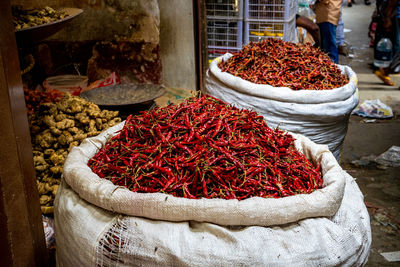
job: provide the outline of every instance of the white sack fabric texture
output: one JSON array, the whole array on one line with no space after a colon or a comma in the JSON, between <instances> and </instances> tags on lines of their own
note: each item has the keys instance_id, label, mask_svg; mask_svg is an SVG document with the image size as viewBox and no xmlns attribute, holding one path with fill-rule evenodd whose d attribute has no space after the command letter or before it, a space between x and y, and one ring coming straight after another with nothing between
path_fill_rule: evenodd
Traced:
<instances>
[{"instance_id":1,"label":"white sack fabric texture","mask_svg":"<svg viewBox=\"0 0 400 267\"><path fill-rule=\"evenodd\" d=\"M209 69L206 75L206 82L204 92L226 102L241 108L252 109L256 111L266 119L268 125L273 128L279 126L279 128L306 136L316 143L327 145L338 161L341 148L345 136L347 132L348 121L352 110L357 106L359 99L357 85L357 77L350 67L346 66L337 65L341 70L349 79L349 83L342 87L329 90L295 90L285 87L274 87L262 84L256 84L242 79L226 72L222 72L218 66L218 64L222 59L227 60L233 55L228 53L212 61Z\"/></svg>"},{"instance_id":2,"label":"white sack fabric texture","mask_svg":"<svg viewBox=\"0 0 400 267\"><path fill-rule=\"evenodd\" d=\"M326 145L318 145L301 135L294 134L296 148L312 160L314 164L320 163L323 174L323 188L315 191L310 194L301 194L280 198L267 198L255 197L239 201L235 199L228 200L222 199L193 199L181 198L162 193L142 193L132 192L126 188L116 186L110 181L101 178L88 167L87 163L107 141L123 127L124 121L95 137L85 139L80 146L73 148L65 161L63 176L66 182L81 198L98 207L114 212L127 215L143 217L156 220L175 221L189 221L208 222L223 225L257 225L261 226L280 225L312 217L322 217L333 216L337 211L342 201L345 183L345 179L341 168Z\"/></svg>"},{"instance_id":3,"label":"white sack fabric texture","mask_svg":"<svg viewBox=\"0 0 400 267\"><path fill-rule=\"evenodd\" d=\"M117 214L95 206L84 200L63 180L55 201L55 229L57 240L57 263L58 267L71 266L156 266L269 266L362 266L367 262L371 244L371 232L369 215L363 201L363 196L353 178L342 170L346 183L343 199L335 216L305 219L294 223L271 227L255 226L223 226L210 223L190 221L180 222L170 222Z\"/></svg>"}]
</instances>

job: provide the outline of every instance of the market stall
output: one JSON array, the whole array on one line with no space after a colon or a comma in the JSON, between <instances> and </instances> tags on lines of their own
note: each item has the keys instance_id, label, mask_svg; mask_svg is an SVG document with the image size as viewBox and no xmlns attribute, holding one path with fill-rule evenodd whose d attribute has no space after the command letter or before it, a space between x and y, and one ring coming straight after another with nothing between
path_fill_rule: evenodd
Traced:
<instances>
[{"instance_id":1,"label":"market stall","mask_svg":"<svg viewBox=\"0 0 400 267\"><path fill-rule=\"evenodd\" d=\"M32 52L29 63L22 59L25 103L32 149L32 158L47 244L55 252L58 266L116 265L121 266L143 265L192 266L243 266L266 265L300 266L308 264L321 266L362 265L367 261L371 243L369 217L363 201L363 196L353 178L339 166L340 148L347 130L348 116L358 102L356 74L348 67L333 64L325 54L310 45L301 45L272 38L249 44L233 54L226 54L212 61L206 77L206 85L202 92L163 86L161 82L161 65L158 8L139 1L142 9L138 11L129 6L124 10L111 5L108 10L94 8L89 15L99 12L115 24L105 31L105 40L94 39L77 44L66 41L33 43L21 53ZM51 14L55 15L55 22L44 20L44 26L17 24L17 33L73 20L57 13L55 9L45 8L34 13L42 19ZM53 53L61 48L77 60L67 62L63 53ZM120 36L106 35L119 29ZM73 17L84 13L74 10Z\"/></svg>"}]
</instances>

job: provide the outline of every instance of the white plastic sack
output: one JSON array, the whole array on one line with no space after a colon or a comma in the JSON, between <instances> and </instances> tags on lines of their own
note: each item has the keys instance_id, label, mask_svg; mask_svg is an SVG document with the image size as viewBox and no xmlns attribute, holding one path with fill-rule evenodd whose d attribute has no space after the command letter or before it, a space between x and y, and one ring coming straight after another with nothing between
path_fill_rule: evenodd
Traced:
<instances>
[{"instance_id":1,"label":"white plastic sack","mask_svg":"<svg viewBox=\"0 0 400 267\"><path fill-rule=\"evenodd\" d=\"M102 179L87 166L88 162L106 142L113 135L124 126L124 121L95 137L85 139L80 146L72 149L65 162L63 175L65 180L80 197L97 206L113 212L159 220L174 221L183 221L194 220L200 222L209 222L224 225L259 225L263 226L284 224L311 217L330 216L335 214L340 205L343 194L345 181L340 167L326 146L313 144L309 139L299 135L294 135L296 147L308 157L321 163L321 168L323 172L324 187L309 194L301 194L277 199L273 198L267 198L255 197L239 201L235 199L228 200L222 199L191 199L176 197L162 193L142 193L132 192L124 187L117 187L110 181Z\"/></svg>"},{"instance_id":2,"label":"white plastic sack","mask_svg":"<svg viewBox=\"0 0 400 267\"><path fill-rule=\"evenodd\" d=\"M261 266L359 266L365 264L368 258L371 242L371 232L368 212L364 204L362 194L353 178L341 169L331 153L323 146L317 145L299 135L294 135L298 140L295 145L315 161L320 162L324 171L324 178L332 181L324 181L325 189L337 182L326 176L330 171L335 171L336 180L340 181L343 198L339 202L339 209L331 216L309 218L286 224L278 224L270 227L253 225L245 226L225 226L212 223L189 220L178 222L125 215L114 211L121 208L116 205L104 209L90 203L94 199L86 199L80 194L86 192L76 186L89 186L93 190L98 189L98 202L104 205L110 200L114 205L115 192L129 191L109 184L110 191L103 191L105 180L95 179L86 173L81 173L79 178L75 177L71 179L70 174L77 175L72 169L81 170L78 163L71 159L77 157L89 157L96 152L88 147L90 142L100 145L98 140L88 139L80 147L73 150L65 163L66 171L55 200L55 229L57 241L57 266ZM149 197L140 204L133 202L125 203L126 199L121 199L120 207L131 205L139 209L152 209L155 214L163 209L157 201L152 202L153 197ZM295 209L305 210L299 204L280 214L291 217ZM282 204L295 197L280 198ZM78 180L90 179L89 183L81 184ZM318 200L307 205L319 206ZM168 211L175 215L176 211L171 207ZM224 216L231 216L227 210ZM279 205L276 209L286 209ZM117 130L120 125L114 127L113 131ZM175 208L181 210L186 207Z\"/></svg>"},{"instance_id":3,"label":"white plastic sack","mask_svg":"<svg viewBox=\"0 0 400 267\"><path fill-rule=\"evenodd\" d=\"M327 145L336 158L339 159L341 147L345 136L347 132L348 122L351 111L357 106L359 99L357 85L357 77L350 67L338 65L342 72L349 77L349 83L342 87L330 90L295 90L285 87L274 87L267 85L259 84L255 84L220 70L218 64L222 59L227 60L233 55L228 53L223 56L213 60L206 75L206 82L204 92L233 105L241 108L252 109L265 117L269 126L273 128L279 126L279 128L306 136L316 143Z\"/></svg>"}]
</instances>

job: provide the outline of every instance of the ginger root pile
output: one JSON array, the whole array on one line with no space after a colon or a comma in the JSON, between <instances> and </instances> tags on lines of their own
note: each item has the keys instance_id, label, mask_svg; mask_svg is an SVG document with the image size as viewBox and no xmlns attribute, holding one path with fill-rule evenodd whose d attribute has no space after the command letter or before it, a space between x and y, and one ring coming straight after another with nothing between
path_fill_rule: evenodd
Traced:
<instances>
[{"instance_id":1,"label":"ginger root pile","mask_svg":"<svg viewBox=\"0 0 400 267\"><path fill-rule=\"evenodd\" d=\"M63 169L64 162L69 152L74 146L78 146L85 138L97 135L104 130L115 125L121 121L117 111L102 110L95 104L87 101L79 97L66 94L59 102L53 103L41 103L37 111L29 116L29 120L33 153L33 157L42 211L45 214L53 212L53 203L58 187Z\"/></svg>"}]
</instances>

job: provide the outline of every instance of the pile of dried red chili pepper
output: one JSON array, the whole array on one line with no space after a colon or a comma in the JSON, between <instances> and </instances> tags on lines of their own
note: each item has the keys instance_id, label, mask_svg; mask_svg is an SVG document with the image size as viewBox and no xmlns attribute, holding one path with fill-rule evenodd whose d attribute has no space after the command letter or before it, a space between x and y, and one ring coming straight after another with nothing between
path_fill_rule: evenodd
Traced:
<instances>
[{"instance_id":1,"label":"pile of dried red chili pepper","mask_svg":"<svg viewBox=\"0 0 400 267\"><path fill-rule=\"evenodd\" d=\"M245 46L226 61L222 61L218 65L222 72L226 72L257 84L267 84L276 87L288 87L294 90L299 90L303 89L310 90L325 90L337 88L343 86L349 82L347 76L342 74L340 70L331 60L327 54L309 44L298 44L281 41L283 40L269 38L261 42L252 42Z\"/></svg>"},{"instance_id":2,"label":"pile of dried red chili pepper","mask_svg":"<svg viewBox=\"0 0 400 267\"><path fill-rule=\"evenodd\" d=\"M316 168L306 157L295 148L292 135L277 129L269 128L263 118L253 111L236 108L208 95L190 98L178 105L172 105L143 112L135 116L129 116L120 132L108 141L87 164L99 177L110 180L116 185L123 186L135 192L162 192L179 197L194 198L206 198L243 199L256 196L277 198L302 193L309 193L323 186L319 164Z\"/></svg>"}]
</instances>

